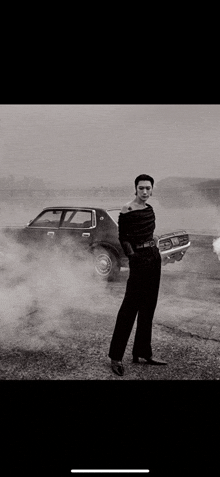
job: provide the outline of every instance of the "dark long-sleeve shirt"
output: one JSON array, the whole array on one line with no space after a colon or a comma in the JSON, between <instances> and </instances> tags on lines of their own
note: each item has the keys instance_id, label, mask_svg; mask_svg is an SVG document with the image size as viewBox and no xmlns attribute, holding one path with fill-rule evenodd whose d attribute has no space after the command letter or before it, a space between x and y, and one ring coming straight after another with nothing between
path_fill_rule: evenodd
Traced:
<instances>
[{"instance_id":1,"label":"dark long-sleeve shirt","mask_svg":"<svg viewBox=\"0 0 220 477\"><path fill-rule=\"evenodd\" d=\"M124 213L120 213L118 222L119 230L119 240L123 249L125 254L129 256L134 253L136 245L141 244L145 242L153 239L153 233L155 229L155 215L152 206L148 205L146 208L142 209L134 210Z\"/></svg>"}]
</instances>

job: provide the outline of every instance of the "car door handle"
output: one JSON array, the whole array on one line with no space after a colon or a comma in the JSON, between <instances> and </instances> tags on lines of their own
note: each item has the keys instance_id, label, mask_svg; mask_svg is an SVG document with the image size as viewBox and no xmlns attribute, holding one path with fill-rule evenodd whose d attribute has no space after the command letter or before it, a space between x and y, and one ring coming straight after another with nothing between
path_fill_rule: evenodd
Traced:
<instances>
[{"instance_id":1,"label":"car door handle","mask_svg":"<svg viewBox=\"0 0 220 477\"><path fill-rule=\"evenodd\" d=\"M89 237L90 235L90 233L82 233L82 237Z\"/></svg>"},{"instance_id":2,"label":"car door handle","mask_svg":"<svg viewBox=\"0 0 220 477\"><path fill-rule=\"evenodd\" d=\"M50 232L52 231L48 232L47 231L47 235L53 237L54 236L54 232Z\"/></svg>"}]
</instances>

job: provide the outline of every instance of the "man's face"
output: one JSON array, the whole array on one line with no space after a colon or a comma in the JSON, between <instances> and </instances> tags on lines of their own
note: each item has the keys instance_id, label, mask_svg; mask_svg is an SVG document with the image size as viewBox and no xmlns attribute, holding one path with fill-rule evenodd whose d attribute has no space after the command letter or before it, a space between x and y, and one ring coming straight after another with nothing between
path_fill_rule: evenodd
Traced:
<instances>
[{"instance_id":1,"label":"man's face","mask_svg":"<svg viewBox=\"0 0 220 477\"><path fill-rule=\"evenodd\" d=\"M146 201L152 194L152 186L151 182L146 180L147 181L139 181L137 187L136 191L137 193L137 197L142 201Z\"/></svg>"}]
</instances>

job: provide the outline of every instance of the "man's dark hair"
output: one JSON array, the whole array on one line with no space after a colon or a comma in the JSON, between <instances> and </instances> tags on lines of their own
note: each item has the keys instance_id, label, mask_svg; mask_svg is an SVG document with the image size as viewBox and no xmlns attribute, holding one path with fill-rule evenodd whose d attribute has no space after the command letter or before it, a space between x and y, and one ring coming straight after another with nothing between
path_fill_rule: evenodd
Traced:
<instances>
[{"instance_id":1,"label":"man's dark hair","mask_svg":"<svg viewBox=\"0 0 220 477\"><path fill-rule=\"evenodd\" d=\"M154 180L151 176L144 174L142 174L138 176L135 180L135 189L137 189L137 186L140 181L150 181L153 189L154 181Z\"/></svg>"}]
</instances>

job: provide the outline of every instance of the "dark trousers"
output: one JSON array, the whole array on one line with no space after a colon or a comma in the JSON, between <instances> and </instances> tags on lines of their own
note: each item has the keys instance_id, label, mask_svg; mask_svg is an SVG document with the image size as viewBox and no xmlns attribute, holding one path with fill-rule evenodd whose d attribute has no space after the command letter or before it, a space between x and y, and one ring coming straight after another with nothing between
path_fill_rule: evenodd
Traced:
<instances>
[{"instance_id":1,"label":"dark trousers","mask_svg":"<svg viewBox=\"0 0 220 477\"><path fill-rule=\"evenodd\" d=\"M129 260L130 271L125 294L123 301L118 313L116 322L110 346L109 357L114 360L122 360L128 340L132 330L136 316L137 316L137 324L132 354L137 357L141 357L147 359L152 356L151 342L152 330L152 322L157 302L158 296L161 272L161 259L159 251L157 247L148 247L135 254L133 258Z\"/></svg>"}]
</instances>

